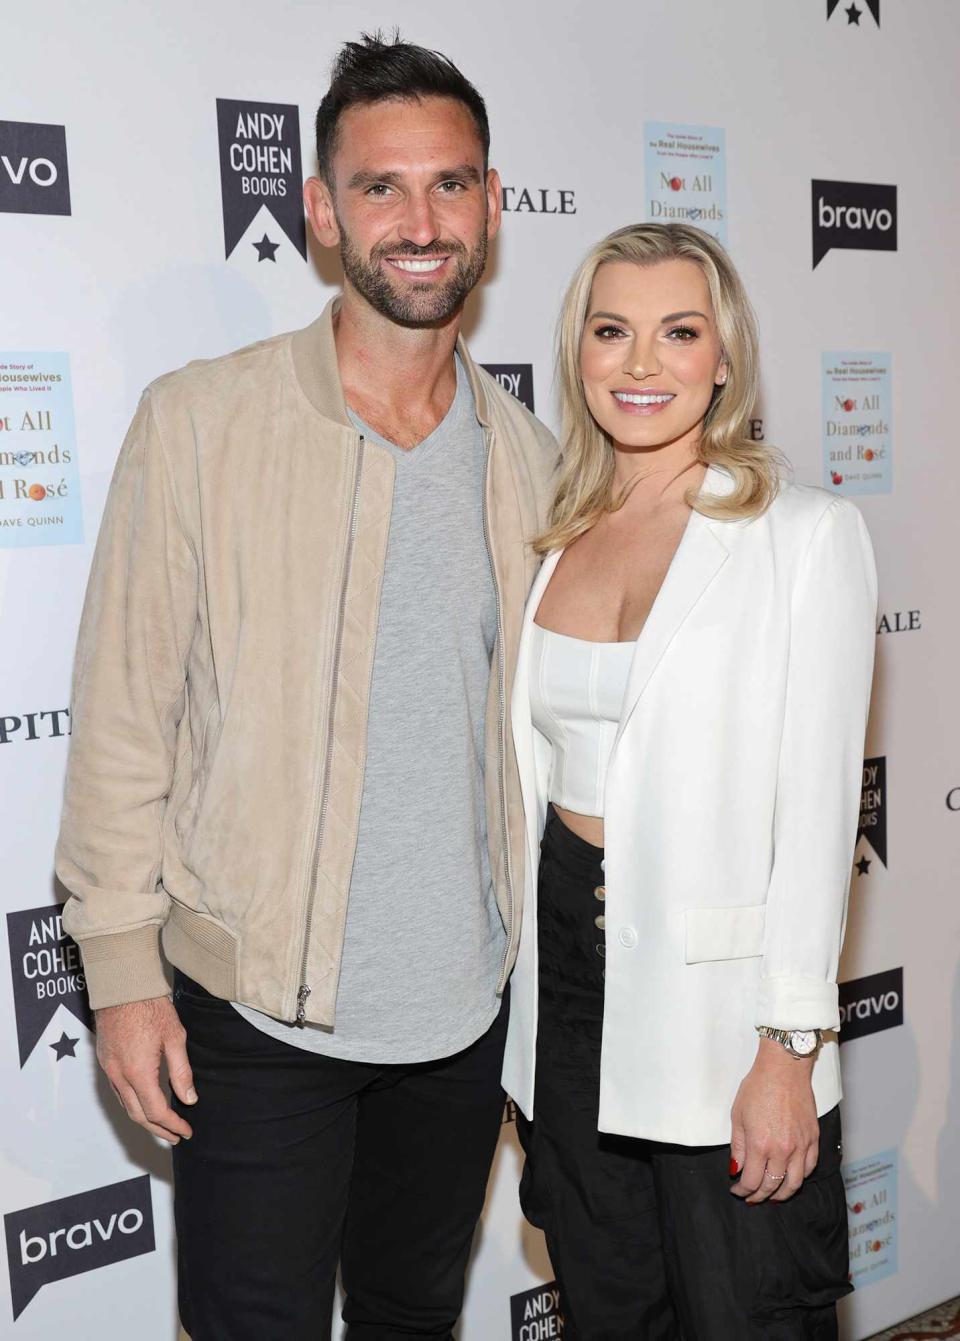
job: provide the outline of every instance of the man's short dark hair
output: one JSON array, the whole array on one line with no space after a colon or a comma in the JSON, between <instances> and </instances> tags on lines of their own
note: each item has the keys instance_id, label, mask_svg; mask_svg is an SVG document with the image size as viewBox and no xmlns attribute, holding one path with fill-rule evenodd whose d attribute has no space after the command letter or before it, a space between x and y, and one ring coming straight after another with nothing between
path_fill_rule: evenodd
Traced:
<instances>
[{"instance_id":1,"label":"man's short dark hair","mask_svg":"<svg viewBox=\"0 0 960 1341\"><path fill-rule=\"evenodd\" d=\"M418 100L428 97L452 98L464 104L472 115L483 150L484 170L487 164L490 135L485 103L478 91L449 59L440 53L401 40L398 31L387 41L379 31L373 34L362 34L360 41L345 43L334 63L331 84L319 107L316 118L316 145L320 176L332 186L332 161L336 151L339 119L348 108L388 100Z\"/></svg>"}]
</instances>

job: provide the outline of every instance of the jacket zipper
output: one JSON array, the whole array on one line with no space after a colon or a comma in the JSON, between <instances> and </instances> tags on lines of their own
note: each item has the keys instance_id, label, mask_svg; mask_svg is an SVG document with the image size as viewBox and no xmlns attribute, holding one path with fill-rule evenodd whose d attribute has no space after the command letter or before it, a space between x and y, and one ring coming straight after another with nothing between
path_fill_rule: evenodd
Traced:
<instances>
[{"instance_id":1,"label":"jacket zipper","mask_svg":"<svg viewBox=\"0 0 960 1341\"><path fill-rule=\"evenodd\" d=\"M361 434L357 454L343 578L339 600L327 716L327 738L307 902L299 987L297 992L295 1024L302 1029L306 1023L306 1002L312 990L306 983L308 959L320 855L325 828L334 739L334 723L346 601L351 572L353 552L358 520L360 489L364 451L364 439Z\"/></svg>"},{"instance_id":2,"label":"jacket zipper","mask_svg":"<svg viewBox=\"0 0 960 1341\"><path fill-rule=\"evenodd\" d=\"M495 592L497 627L498 677L498 787L500 803L500 818L508 903L508 914L507 943L505 947L499 977L503 977L513 940L514 893L507 825L503 744L505 721L505 665L501 594L494 561L490 532L487 498L487 487L492 452L493 434L488 430L488 444L482 510L484 538Z\"/></svg>"}]
</instances>

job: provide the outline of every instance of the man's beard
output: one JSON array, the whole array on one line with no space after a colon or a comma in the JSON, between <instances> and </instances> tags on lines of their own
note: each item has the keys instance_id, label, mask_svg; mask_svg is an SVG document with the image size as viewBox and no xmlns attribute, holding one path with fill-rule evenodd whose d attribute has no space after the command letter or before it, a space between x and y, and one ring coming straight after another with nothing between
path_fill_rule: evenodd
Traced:
<instances>
[{"instance_id":1,"label":"man's beard","mask_svg":"<svg viewBox=\"0 0 960 1341\"><path fill-rule=\"evenodd\" d=\"M379 312L397 324L416 327L442 325L458 310L482 276L486 263L488 240L485 222L482 234L472 252L459 242L434 242L422 248L410 242L376 245L367 258L362 255L341 225L341 256L345 275L355 289ZM420 259L438 255L448 256L456 263L453 275L435 286L418 285L397 291L381 264L386 257Z\"/></svg>"}]
</instances>

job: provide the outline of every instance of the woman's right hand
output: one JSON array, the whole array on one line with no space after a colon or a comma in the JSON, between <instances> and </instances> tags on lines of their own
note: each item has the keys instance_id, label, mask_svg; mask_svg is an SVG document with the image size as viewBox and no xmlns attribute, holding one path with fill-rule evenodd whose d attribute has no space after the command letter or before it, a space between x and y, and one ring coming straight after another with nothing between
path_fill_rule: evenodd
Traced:
<instances>
[{"instance_id":1,"label":"woman's right hand","mask_svg":"<svg viewBox=\"0 0 960 1341\"><path fill-rule=\"evenodd\" d=\"M784 1201L793 1196L818 1163L819 1125L811 1081L814 1058L795 1058L776 1040L761 1038L755 1063L741 1084L732 1109L731 1174L741 1173L738 1181L731 1186L731 1192L751 1205L767 1200Z\"/></svg>"}]
</instances>

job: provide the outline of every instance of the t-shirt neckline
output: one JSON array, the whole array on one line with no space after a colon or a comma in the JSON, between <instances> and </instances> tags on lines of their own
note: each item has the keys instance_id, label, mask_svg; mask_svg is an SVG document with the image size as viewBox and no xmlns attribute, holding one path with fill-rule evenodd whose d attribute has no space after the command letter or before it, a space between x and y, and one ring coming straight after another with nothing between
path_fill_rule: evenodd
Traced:
<instances>
[{"instance_id":1,"label":"t-shirt neckline","mask_svg":"<svg viewBox=\"0 0 960 1341\"><path fill-rule=\"evenodd\" d=\"M455 351L456 387L454 397L446 414L432 431L421 442L410 448L404 448L383 436L364 421L351 407L347 406L347 412L352 422L365 439L369 439L386 450L399 462L410 464L430 456L440 443L455 433L465 413L470 400L470 387L468 378L460 356Z\"/></svg>"}]
</instances>

